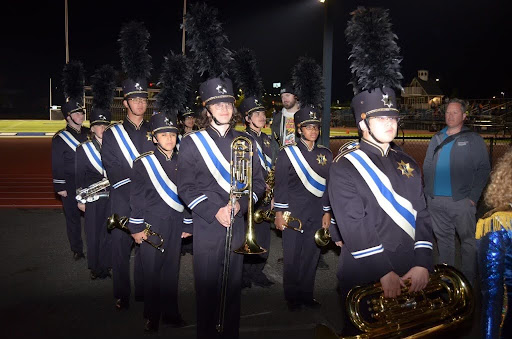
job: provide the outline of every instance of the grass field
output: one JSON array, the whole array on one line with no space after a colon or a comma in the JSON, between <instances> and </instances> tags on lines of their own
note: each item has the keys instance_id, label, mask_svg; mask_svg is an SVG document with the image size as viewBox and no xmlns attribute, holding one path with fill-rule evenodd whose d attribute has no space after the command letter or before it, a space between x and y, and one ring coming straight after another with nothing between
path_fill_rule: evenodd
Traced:
<instances>
[{"instance_id":1,"label":"grass field","mask_svg":"<svg viewBox=\"0 0 512 339\"><path fill-rule=\"evenodd\" d=\"M36 132L41 133L50 133L55 132L65 127L65 120L52 120L54 121L46 120L0 120L0 133ZM358 131L353 127L349 127L345 128L341 127L335 127L330 129L330 136L356 136ZM431 136L433 133L426 131L405 131L405 136ZM270 134L270 128L263 128L263 132ZM241 130L245 127L238 124L237 129ZM83 125L89 127L89 121L85 121Z\"/></svg>"}]
</instances>

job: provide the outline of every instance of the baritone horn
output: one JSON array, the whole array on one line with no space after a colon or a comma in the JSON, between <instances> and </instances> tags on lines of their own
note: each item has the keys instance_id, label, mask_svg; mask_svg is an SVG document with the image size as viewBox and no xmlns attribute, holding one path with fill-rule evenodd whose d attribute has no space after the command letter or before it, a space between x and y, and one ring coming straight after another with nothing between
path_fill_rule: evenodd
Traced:
<instances>
[{"instance_id":1,"label":"baritone horn","mask_svg":"<svg viewBox=\"0 0 512 339\"><path fill-rule=\"evenodd\" d=\"M126 225L129 219L127 216L119 217L116 213L107 218L107 226L108 232L116 228L128 233L131 233ZM160 244L155 244L148 239L144 239L143 241L146 242L153 247L163 253L166 249L162 248L164 241L163 237L159 234L151 230L151 226L149 223L145 223L146 227L143 232L148 236L157 236L160 240Z\"/></svg>"},{"instance_id":2,"label":"baritone horn","mask_svg":"<svg viewBox=\"0 0 512 339\"><path fill-rule=\"evenodd\" d=\"M286 224L283 225L287 228L291 229L300 233L303 233L302 224L301 220L297 218L291 216L291 212L286 211L282 213ZM254 222L259 223L266 221L271 223L275 223L275 210L266 210L258 209L254 214ZM295 227L288 225L292 222L299 222L299 227Z\"/></svg>"},{"instance_id":3,"label":"baritone horn","mask_svg":"<svg viewBox=\"0 0 512 339\"><path fill-rule=\"evenodd\" d=\"M224 252L224 258L220 299L220 305L218 322L216 328L219 333L223 333L224 324L230 260L231 256L232 236L235 214L235 204L242 196L247 195L248 197L247 228L246 226L245 240L241 247L233 251L240 254L261 254L267 251L257 244L254 228L253 213L253 190L252 175L253 143L249 138L242 136L238 136L231 142L230 177L230 191L229 204L232 206L231 211L230 226L226 230L226 236Z\"/></svg>"},{"instance_id":4,"label":"baritone horn","mask_svg":"<svg viewBox=\"0 0 512 339\"><path fill-rule=\"evenodd\" d=\"M380 283L366 285L353 288L348 294L346 302L346 311L352 323L363 333L358 336L344 338L420 338L448 328L452 328L469 319L474 307L474 301L473 292L468 280L456 269L445 264L436 265L427 285L422 291L408 293L406 288L402 288L402 294L396 298L384 298ZM315 339L340 338L325 325L317 325Z\"/></svg>"}]
</instances>

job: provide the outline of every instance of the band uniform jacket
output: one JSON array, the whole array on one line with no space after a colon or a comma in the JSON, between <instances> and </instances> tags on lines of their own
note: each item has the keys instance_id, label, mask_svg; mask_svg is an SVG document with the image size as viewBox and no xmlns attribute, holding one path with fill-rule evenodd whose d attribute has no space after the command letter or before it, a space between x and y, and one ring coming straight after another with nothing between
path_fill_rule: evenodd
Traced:
<instances>
[{"instance_id":1,"label":"band uniform jacket","mask_svg":"<svg viewBox=\"0 0 512 339\"><path fill-rule=\"evenodd\" d=\"M262 149L262 154L258 156L258 162L262 169L264 178L266 178L269 172L273 168L272 159L271 140L269 136L262 132L257 132L247 127L246 133L250 135L257 143ZM263 199L261 199L255 206L255 210L260 207L264 207L262 203ZM265 168L261 165L263 160ZM270 206L269 204L267 210Z\"/></svg>"},{"instance_id":2,"label":"band uniform jacket","mask_svg":"<svg viewBox=\"0 0 512 339\"><path fill-rule=\"evenodd\" d=\"M286 146L281 149L278 155L275 166L275 176L276 180L274 192L274 209L281 212L290 211L292 216L304 221L311 219L318 223L309 225L303 222L303 226L304 232L308 232L315 231L321 227L321 221L323 213L331 211L327 189L327 184L321 199L306 189L285 151L286 148L291 146ZM303 140L299 138L299 142L294 146L298 147L311 169L323 178L327 179L329 174L329 168L333 158L330 150L323 146L318 146L314 145L310 150Z\"/></svg>"},{"instance_id":3,"label":"band uniform jacket","mask_svg":"<svg viewBox=\"0 0 512 339\"><path fill-rule=\"evenodd\" d=\"M76 153L76 188L85 188L89 186L94 183L98 182L105 178L104 174L99 172L97 168L92 164L87 155L84 148L89 144L101 154L101 146L93 136L93 139L80 144L77 148ZM101 156L99 160L101 163Z\"/></svg>"},{"instance_id":4,"label":"band uniform jacket","mask_svg":"<svg viewBox=\"0 0 512 339\"><path fill-rule=\"evenodd\" d=\"M102 159L111 187L110 199L112 212L118 213L121 216L128 216L130 212L129 203L130 185L132 168L128 163L120 148L112 130L113 124L104 133L103 137L102 154ZM139 154L155 149L151 136L149 123L144 119L138 127L126 117L121 123Z\"/></svg>"},{"instance_id":5,"label":"band uniform jacket","mask_svg":"<svg viewBox=\"0 0 512 339\"><path fill-rule=\"evenodd\" d=\"M392 270L399 275L407 273L409 269L415 266L420 266L432 270L432 248L433 236L431 222L423 192L421 174L418 164L397 146L392 143L386 152L377 145L362 138L358 149L368 156L375 165L379 169L388 177L394 192L409 201L416 212L414 239L396 223L381 207L368 185L356 168L344 155L355 151L357 146L345 152L341 151L335 159L330 169L329 192L332 208L339 231L345 245L341 248L340 263L337 273L343 287L347 288L354 285L377 281Z\"/></svg>"},{"instance_id":6,"label":"band uniform jacket","mask_svg":"<svg viewBox=\"0 0 512 339\"><path fill-rule=\"evenodd\" d=\"M75 179L76 148L79 144L87 140L89 132L88 128L83 127L79 130L76 130L67 124L66 128L56 133L52 140L52 172L54 188L55 192L63 191L66 190L68 194L74 197L76 188ZM59 135L63 132L69 132L74 139L67 139L68 143Z\"/></svg>"}]
</instances>

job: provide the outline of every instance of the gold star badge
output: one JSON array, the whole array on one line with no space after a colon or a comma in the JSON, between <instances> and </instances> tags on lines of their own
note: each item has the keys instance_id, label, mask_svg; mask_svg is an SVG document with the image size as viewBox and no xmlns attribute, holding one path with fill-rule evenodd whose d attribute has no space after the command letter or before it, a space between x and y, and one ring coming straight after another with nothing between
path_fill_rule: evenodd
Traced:
<instances>
[{"instance_id":1,"label":"gold star badge","mask_svg":"<svg viewBox=\"0 0 512 339\"><path fill-rule=\"evenodd\" d=\"M326 165L327 161L326 157L324 156L326 155L320 154L317 157L317 161L319 165L323 166Z\"/></svg>"},{"instance_id":2,"label":"gold star badge","mask_svg":"<svg viewBox=\"0 0 512 339\"><path fill-rule=\"evenodd\" d=\"M402 172L402 175L406 175L408 178L413 176L413 173L411 173L415 170L412 168L411 168L409 163L405 163L402 159L401 162L397 162L398 164L398 168L396 168Z\"/></svg>"},{"instance_id":3,"label":"gold star badge","mask_svg":"<svg viewBox=\"0 0 512 339\"><path fill-rule=\"evenodd\" d=\"M264 141L263 142L266 147L269 147L270 145L270 141L268 139L264 139Z\"/></svg>"},{"instance_id":4,"label":"gold star badge","mask_svg":"<svg viewBox=\"0 0 512 339\"><path fill-rule=\"evenodd\" d=\"M147 132L146 136L148 141L152 141L152 136L151 132Z\"/></svg>"}]
</instances>

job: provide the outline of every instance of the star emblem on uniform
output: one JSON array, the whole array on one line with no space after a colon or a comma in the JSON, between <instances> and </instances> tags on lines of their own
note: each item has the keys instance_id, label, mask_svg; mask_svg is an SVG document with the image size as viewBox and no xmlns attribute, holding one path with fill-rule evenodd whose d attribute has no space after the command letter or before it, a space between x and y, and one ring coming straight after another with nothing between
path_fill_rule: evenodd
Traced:
<instances>
[{"instance_id":1,"label":"star emblem on uniform","mask_svg":"<svg viewBox=\"0 0 512 339\"><path fill-rule=\"evenodd\" d=\"M165 117L164 119L164 123L168 126L172 125L172 124L168 118L169 117Z\"/></svg>"},{"instance_id":2,"label":"star emblem on uniform","mask_svg":"<svg viewBox=\"0 0 512 339\"><path fill-rule=\"evenodd\" d=\"M76 102L76 107L82 109L82 105L81 107L80 103Z\"/></svg>"},{"instance_id":3,"label":"star emblem on uniform","mask_svg":"<svg viewBox=\"0 0 512 339\"><path fill-rule=\"evenodd\" d=\"M139 83L135 83L135 88L140 91L142 91L142 87Z\"/></svg>"},{"instance_id":4,"label":"star emblem on uniform","mask_svg":"<svg viewBox=\"0 0 512 339\"><path fill-rule=\"evenodd\" d=\"M310 111L309 115L310 119L317 119L316 114L315 112L311 111Z\"/></svg>"},{"instance_id":5,"label":"star emblem on uniform","mask_svg":"<svg viewBox=\"0 0 512 339\"><path fill-rule=\"evenodd\" d=\"M407 176L409 179L409 177L413 177L413 174L414 168L411 168L409 163L405 163L402 159L401 162L397 162L398 166L398 168L397 169L401 171L403 176L404 175Z\"/></svg>"},{"instance_id":6,"label":"star emblem on uniform","mask_svg":"<svg viewBox=\"0 0 512 339\"><path fill-rule=\"evenodd\" d=\"M255 98L254 103L255 105L259 106L260 104L258 100L256 99Z\"/></svg>"},{"instance_id":7,"label":"star emblem on uniform","mask_svg":"<svg viewBox=\"0 0 512 339\"><path fill-rule=\"evenodd\" d=\"M391 101L391 97L390 99L388 94L383 94L382 97L381 102L382 100L383 104L389 108L390 108L394 105L393 104Z\"/></svg>"},{"instance_id":8,"label":"star emblem on uniform","mask_svg":"<svg viewBox=\"0 0 512 339\"><path fill-rule=\"evenodd\" d=\"M268 139L264 139L263 143L264 143L265 146L269 147L270 145L270 141Z\"/></svg>"},{"instance_id":9,"label":"star emblem on uniform","mask_svg":"<svg viewBox=\"0 0 512 339\"><path fill-rule=\"evenodd\" d=\"M219 94L226 94L227 92L227 91L222 85L218 85L216 88L216 90L217 90Z\"/></svg>"},{"instance_id":10,"label":"star emblem on uniform","mask_svg":"<svg viewBox=\"0 0 512 339\"><path fill-rule=\"evenodd\" d=\"M148 141L152 141L152 136L151 132L147 132L146 136Z\"/></svg>"},{"instance_id":11,"label":"star emblem on uniform","mask_svg":"<svg viewBox=\"0 0 512 339\"><path fill-rule=\"evenodd\" d=\"M316 159L319 165L324 166L326 165L327 161L326 157L324 156L326 155L320 154L318 156L317 154L317 159Z\"/></svg>"},{"instance_id":12,"label":"star emblem on uniform","mask_svg":"<svg viewBox=\"0 0 512 339\"><path fill-rule=\"evenodd\" d=\"M106 117L103 115L99 115L98 118L100 120L106 120Z\"/></svg>"}]
</instances>

